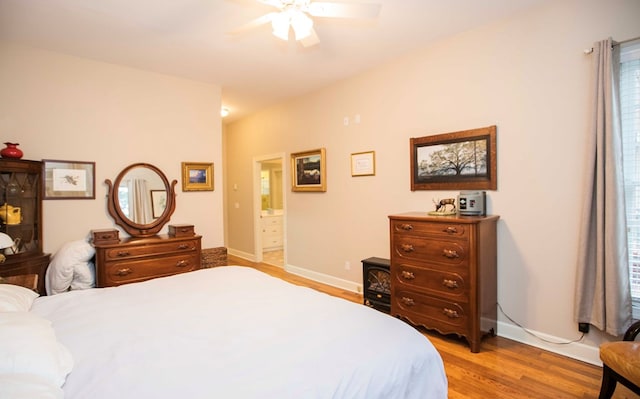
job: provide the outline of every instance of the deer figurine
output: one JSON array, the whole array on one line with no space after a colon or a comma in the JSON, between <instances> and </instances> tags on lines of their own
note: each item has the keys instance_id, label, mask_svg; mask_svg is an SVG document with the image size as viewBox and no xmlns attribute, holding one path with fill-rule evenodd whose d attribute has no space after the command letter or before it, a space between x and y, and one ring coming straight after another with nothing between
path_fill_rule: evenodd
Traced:
<instances>
[{"instance_id":1,"label":"deer figurine","mask_svg":"<svg viewBox=\"0 0 640 399\"><path fill-rule=\"evenodd\" d=\"M438 212L445 213L447 205L451 205L452 208L451 208L450 212L452 213L456 211L455 199L453 198L447 198L449 199L444 199L437 201L433 200L434 203L436 207L436 212Z\"/></svg>"}]
</instances>

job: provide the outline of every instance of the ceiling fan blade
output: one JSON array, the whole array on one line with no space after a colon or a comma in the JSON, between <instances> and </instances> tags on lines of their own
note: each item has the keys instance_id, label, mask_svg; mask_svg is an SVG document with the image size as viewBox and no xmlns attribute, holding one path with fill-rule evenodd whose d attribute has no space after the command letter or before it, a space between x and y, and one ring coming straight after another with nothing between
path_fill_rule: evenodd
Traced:
<instances>
[{"instance_id":1,"label":"ceiling fan blade","mask_svg":"<svg viewBox=\"0 0 640 399\"><path fill-rule=\"evenodd\" d=\"M253 20L227 33L229 35L236 35L255 28L260 26L271 22L274 16L279 14L279 12L271 12Z\"/></svg>"},{"instance_id":2,"label":"ceiling fan blade","mask_svg":"<svg viewBox=\"0 0 640 399\"><path fill-rule=\"evenodd\" d=\"M381 5L372 3L344 3L332 2L316 1L311 3L306 7L306 11L311 15L317 17L358 18L375 18L380 14Z\"/></svg>"},{"instance_id":3,"label":"ceiling fan blade","mask_svg":"<svg viewBox=\"0 0 640 399\"><path fill-rule=\"evenodd\" d=\"M313 28L311 28L311 34L308 36L304 38L299 40L300 44L304 47L309 47L319 43L320 41L318 36Z\"/></svg>"}]
</instances>

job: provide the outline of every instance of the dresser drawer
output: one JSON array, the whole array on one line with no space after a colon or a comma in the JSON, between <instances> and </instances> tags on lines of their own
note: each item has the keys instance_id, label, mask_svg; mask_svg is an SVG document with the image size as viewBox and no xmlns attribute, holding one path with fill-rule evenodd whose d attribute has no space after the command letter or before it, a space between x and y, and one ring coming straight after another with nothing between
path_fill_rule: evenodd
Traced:
<instances>
[{"instance_id":1,"label":"dresser drawer","mask_svg":"<svg viewBox=\"0 0 640 399\"><path fill-rule=\"evenodd\" d=\"M410 290L396 289L392 300L392 316L400 315L416 325L424 325L436 329L442 333L450 333L454 332L460 334L465 335L469 324L468 309L468 304L444 300L440 298L418 293Z\"/></svg>"},{"instance_id":2,"label":"dresser drawer","mask_svg":"<svg viewBox=\"0 0 640 399\"><path fill-rule=\"evenodd\" d=\"M269 225L271 226L267 226L263 227L263 231L262 229L263 234L267 234L282 235L282 226L280 225Z\"/></svg>"},{"instance_id":3,"label":"dresser drawer","mask_svg":"<svg viewBox=\"0 0 640 399\"><path fill-rule=\"evenodd\" d=\"M439 223L432 222L428 223L417 221L391 220L391 227L392 233L396 233L400 235L407 235L411 234L423 236L427 235L439 239L449 237L464 238L466 239L469 235L468 225L456 223L438 222Z\"/></svg>"},{"instance_id":4,"label":"dresser drawer","mask_svg":"<svg viewBox=\"0 0 640 399\"><path fill-rule=\"evenodd\" d=\"M116 285L133 282L146 280L152 278L166 276L195 270L199 268L200 264L199 257L195 254L179 254L160 258L108 262L105 266L105 276L108 281L106 285Z\"/></svg>"},{"instance_id":5,"label":"dresser drawer","mask_svg":"<svg viewBox=\"0 0 640 399\"><path fill-rule=\"evenodd\" d=\"M159 255L176 252L185 252L196 251L198 247L198 240L185 240L183 241L172 241L156 243L147 245L131 246L121 246L107 249L105 253L106 262L107 261L151 255Z\"/></svg>"},{"instance_id":6,"label":"dresser drawer","mask_svg":"<svg viewBox=\"0 0 640 399\"><path fill-rule=\"evenodd\" d=\"M409 290L429 293L438 296L446 296L457 301L468 302L470 288L467 281L468 277L468 270L463 269L458 272L452 272L432 269L423 267L419 267L401 263L392 267L392 274L399 290Z\"/></svg>"},{"instance_id":7,"label":"dresser drawer","mask_svg":"<svg viewBox=\"0 0 640 399\"><path fill-rule=\"evenodd\" d=\"M266 234L262 236L262 243L263 247L268 248L280 246L284 245L283 244L283 240L282 235Z\"/></svg>"},{"instance_id":8,"label":"dresser drawer","mask_svg":"<svg viewBox=\"0 0 640 399\"><path fill-rule=\"evenodd\" d=\"M468 263L468 244L463 241L430 240L418 237L409 236L393 235L391 251L393 252L392 257L396 257L400 260L403 259L418 262L440 263L450 266L466 266Z\"/></svg>"},{"instance_id":9,"label":"dresser drawer","mask_svg":"<svg viewBox=\"0 0 640 399\"><path fill-rule=\"evenodd\" d=\"M282 217L280 216L266 216L268 217L263 216L262 219L262 226L265 228L272 226L281 226L282 224Z\"/></svg>"}]
</instances>

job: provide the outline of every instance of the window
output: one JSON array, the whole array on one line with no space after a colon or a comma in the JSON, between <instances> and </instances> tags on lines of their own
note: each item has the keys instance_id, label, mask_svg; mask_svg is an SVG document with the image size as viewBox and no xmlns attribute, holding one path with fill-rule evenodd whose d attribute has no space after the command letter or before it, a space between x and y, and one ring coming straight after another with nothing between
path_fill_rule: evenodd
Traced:
<instances>
[{"instance_id":1,"label":"window","mask_svg":"<svg viewBox=\"0 0 640 399\"><path fill-rule=\"evenodd\" d=\"M624 174L628 235L629 263L629 272L634 309L634 318L640 318L640 40L621 45L620 92L621 117L622 121Z\"/></svg>"}]
</instances>

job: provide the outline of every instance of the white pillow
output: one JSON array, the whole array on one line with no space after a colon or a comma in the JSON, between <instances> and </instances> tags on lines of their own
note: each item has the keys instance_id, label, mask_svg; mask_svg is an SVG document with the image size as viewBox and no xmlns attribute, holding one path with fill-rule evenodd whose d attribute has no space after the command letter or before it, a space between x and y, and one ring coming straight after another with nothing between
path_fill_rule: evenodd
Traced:
<instances>
[{"instance_id":1,"label":"white pillow","mask_svg":"<svg viewBox=\"0 0 640 399\"><path fill-rule=\"evenodd\" d=\"M74 265L73 278L69 288L72 290L78 290L91 288L95 287L95 267L93 262L80 262Z\"/></svg>"},{"instance_id":2,"label":"white pillow","mask_svg":"<svg viewBox=\"0 0 640 399\"><path fill-rule=\"evenodd\" d=\"M85 274L90 272L83 269L89 268L88 263L95 253L95 248L85 239L65 243L63 246L54 256L48 267L45 278L45 285L48 296L68 291L74 278L74 271L82 269Z\"/></svg>"},{"instance_id":3,"label":"white pillow","mask_svg":"<svg viewBox=\"0 0 640 399\"><path fill-rule=\"evenodd\" d=\"M39 294L27 288L21 286L9 284L0 284L0 312L24 312L29 311L33 302L39 295Z\"/></svg>"},{"instance_id":4,"label":"white pillow","mask_svg":"<svg viewBox=\"0 0 640 399\"><path fill-rule=\"evenodd\" d=\"M2 374L0 377L0 398L23 399L64 399L64 393L62 389L54 384L52 384L41 378L28 374Z\"/></svg>"},{"instance_id":5,"label":"white pillow","mask_svg":"<svg viewBox=\"0 0 640 399\"><path fill-rule=\"evenodd\" d=\"M7 374L26 374L59 387L63 385L73 366L73 359L67 348L57 341L55 334L50 321L29 312L5 312L0 314L0 375Z\"/></svg>"}]
</instances>

